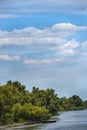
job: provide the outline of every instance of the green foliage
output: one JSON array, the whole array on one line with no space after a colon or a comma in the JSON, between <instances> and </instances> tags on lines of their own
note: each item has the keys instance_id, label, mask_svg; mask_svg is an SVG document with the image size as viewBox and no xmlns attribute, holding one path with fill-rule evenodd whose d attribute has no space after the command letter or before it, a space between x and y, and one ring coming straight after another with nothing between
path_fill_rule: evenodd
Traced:
<instances>
[{"instance_id":1,"label":"green foliage","mask_svg":"<svg viewBox=\"0 0 87 130\"><path fill-rule=\"evenodd\" d=\"M83 102L81 98L79 96L75 95L67 99L66 97L60 98L58 96L53 89L41 90L39 88L35 87L33 87L31 94L27 89L26 91L26 86L22 85L21 83L17 81L13 82L10 80L4 85L0 86L0 124L5 124L17 122L34 121L39 121L49 119L51 115L57 114L59 110L60 111L76 110L80 110L86 108L87 108L87 101L85 101Z\"/></svg>"},{"instance_id":2,"label":"green foliage","mask_svg":"<svg viewBox=\"0 0 87 130\"><path fill-rule=\"evenodd\" d=\"M72 109L77 110L79 109L79 110L84 108L84 105L82 100L79 96L75 95L73 95L73 96L69 98L69 100L71 104L71 109L74 110Z\"/></svg>"},{"instance_id":3,"label":"green foliage","mask_svg":"<svg viewBox=\"0 0 87 130\"><path fill-rule=\"evenodd\" d=\"M37 99L36 98L36 103L34 104L32 103L32 99L35 100L36 96L34 98L33 92L31 93L28 92L30 91L25 90L25 86L18 82L19 81L11 82L13 81L8 81L6 85L0 86L0 124L4 124L16 122L30 121L39 120L37 121L42 120L50 118L50 114L51 115L48 110L43 106L45 105L41 106L40 105ZM42 104L41 102L43 101L39 102Z\"/></svg>"},{"instance_id":4,"label":"green foliage","mask_svg":"<svg viewBox=\"0 0 87 130\"><path fill-rule=\"evenodd\" d=\"M14 83L13 81L13 86L17 88L18 88L19 91L24 93L25 91L26 86L22 85L20 82L16 81Z\"/></svg>"},{"instance_id":5,"label":"green foliage","mask_svg":"<svg viewBox=\"0 0 87 130\"><path fill-rule=\"evenodd\" d=\"M84 105L87 110L87 99L85 102L84 100Z\"/></svg>"},{"instance_id":6,"label":"green foliage","mask_svg":"<svg viewBox=\"0 0 87 130\"><path fill-rule=\"evenodd\" d=\"M14 121L17 122L21 120L24 121L22 120L27 121L36 121L34 120L40 121L46 119L48 119L50 116L49 111L47 110L43 107L34 106L31 104L26 103L22 106L21 104L15 104L12 109L13 114L14 118Z\"/></svg>"},{"instance_id":7,"label":"green foliage","mask_svg":"<svg viewBox=\"0 0 87 130\"><path fill-rule=\"evenodd\" d=\"M39 90L39 88L36 88L34 86L31 94L32 99L31 97L31 103L34 105L42 107L44 106L51 114L56 114L58 111L58 99L57 95L56 95L54 90L52 89L47 89L46 91L44 90Z\"/></svg>"},{"instance_id":8,"label":"green foliage","mask_svg":"<svg viewBox=\"0 0 87 130\"><path fill-rule=\"evenodd\" d=\"M73 95L73 96L67 99L66 98L66 97L61 98L59 101L59 107L60 105L59 110L62 111L75 110L80 110L85 108L84 104L82 100L79 96L75 95Z\"/></svg>"}]
</instances>

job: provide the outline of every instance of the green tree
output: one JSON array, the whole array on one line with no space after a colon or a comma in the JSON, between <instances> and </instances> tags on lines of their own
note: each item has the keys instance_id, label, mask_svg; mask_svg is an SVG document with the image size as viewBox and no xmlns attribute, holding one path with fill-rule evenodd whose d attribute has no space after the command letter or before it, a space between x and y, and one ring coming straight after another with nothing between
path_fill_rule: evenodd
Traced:
<instances>
[{"instance_id":1,"label":"green tree","mask_svg":"<svg viewBox=\"0 0 87 130\"><path fill-rule=\"evenodd\" d=\"M87 99L86 101L85 99L84 104L85 109L87 109Z\"/></svg>"},{"instance_id":2,"label":"green tree","mask_svg":"<svg viewBox=\"0 0 87 130\"><path fill-rule=\"evenodd\" d=\"M80 109L84 109L84 105L82 100L79 96L75 95L73 95L73 96L69 98L69 102L70 101L72 105L71 104L71 109L78 109L76 110Z\"/></svg>"},{"instance_id":3,"label":"green tree","mask_svg":"<svg viewBox=\"0 0 87 130\"><path fill-rule=\"evenodd\" d=\"M21 84L20 82L16 81L14 81L13 84L13 86L19 89L19 91L24 93L25 91L26 86Z\"/></svg>"}]
</instances>

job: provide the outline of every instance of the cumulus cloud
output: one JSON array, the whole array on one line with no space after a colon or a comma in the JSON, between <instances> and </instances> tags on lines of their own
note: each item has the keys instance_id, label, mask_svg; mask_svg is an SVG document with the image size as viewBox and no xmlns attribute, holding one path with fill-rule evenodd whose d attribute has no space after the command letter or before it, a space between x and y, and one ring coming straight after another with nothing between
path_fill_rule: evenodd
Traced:
<instances>
[{"instance_id":1,"label":"cumulus cloud","mask_svg":"<svg viewBox=\"0 0 87 130\"><path fill-rule=\"evenodd\" d=\"M87 43L85 40L82 44L82 45L75 39L71 39L70 37L76 34L78 34L79 31L83 31L87 30L87 26L79 26L69 23L58 23L50 27L42 29L31 27L26 28L22 29L19 30L15 29L11 31L0 31L0 47L9 46L15 45L17 48L17 46L21 46L23 50L23 48L24 46L28 48L27 50L27 54L30 50L31 47L33 52L34 51L38 52L43 51L43 55L45 55L45 52L48 51L49 51L49 55L51 56L51 52L54 56L55 57L56 55L60 57L67 56L71 56L75 55L78 51L81 51L78 49L82 47L80 46L85 46ZM45 64L48 63L52 63L52 61L46 59L46 60L39 61L32 59L34 60L30 60L30 59L24 62L25 64L30 63L34 64L35 62L36 64L41 63ZM53 61L56 62L56 60ZM19 53L18 55L20 55Z\"/></svg>"},{"instance_id":2,"label":"cumulus cloud","mask_svg":"<svg viewBox=\"0 0 87 130\"><path fill-rule=\"evenodd\" d=\"M62 47L61 45L61 49L74 49L79 47L79 43L74 39L73 39L69 41L67 41Z\"/></svg>"},{"instance_id":3,"label":"cumulus cloud","mask_svg":"<svg viewBox=\"0 0 87 130\"><path fill-rule=\"evenodd\" d=\"M73 24L69 23L59 23L61 24L57 24L53 25L52 29L55 31L61 31L59 30L66 31L73 31L71 32L76 31L86 30L87 28L87 26L77 26Z\"/></svg>"},{"instance_id":4,"label":"cumulus cloud","mask_svg":"<svg viewBox=\"0 0 87 130\"><path fill-rule=\"evenodd\" d=\"M0 55L0 60L7 61L16 61L20 60L20 56L14 56L4 55Z\"/></svg>"},{"instance_id":5,"label":"cumulus cloud","mask_svg":"<svg viewBox=\"0 0 87 130\"><path fill-rule=\"evenodd\" d=\"M30 27L22 29L19 30L15 29L10 32L6 31L0 31L0 46L7 45L30 45L38 43L40 44L44 43L44 44L48 43L46 44L53 44L51 43L55 44L64 43L69 36L71 36L75 35L78 31L87 30L87 26L77 26L70 23L59 23L52 26L52 27L41 29L36 28L32 27ZM67 43L69 44L73 44L74 47L75 42L74 44L75 40L73 43Z\"/></svg>"},{"instance_id":6,"label":"cumulus cloud","mask_svg":"<svg viewBox=\"0 0 87 130\"><path fill-rule=\"evenodd\" d=\"M51 50L56 50L58 55L63 56L71 56L76 54L76 50L80 47L80 43L74 39L71 39L73 40L63 42L63 43L54 47L51 47Z\"/></svg>"}]
</instances>

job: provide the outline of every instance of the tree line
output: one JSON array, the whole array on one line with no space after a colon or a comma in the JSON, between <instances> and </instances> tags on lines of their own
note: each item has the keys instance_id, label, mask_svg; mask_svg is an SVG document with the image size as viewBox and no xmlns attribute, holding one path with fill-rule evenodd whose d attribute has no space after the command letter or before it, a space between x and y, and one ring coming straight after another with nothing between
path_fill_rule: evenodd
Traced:
<instances>
[{"instance_id":1,"label":"tree line","mask_svg":"<svg viewBox=\"0 0 87 130\"><path fill-rule=\"evenodd\" d=\"M3 85L0 86L0 123L1 125L4 124L20 122L24 122L39 121L46 120L50 118L51 116L56 114L60 111L77 110L81 110L87 108L87 101L83 101L79 96L75 95L69 98L63 97L64 98L59 98L57 94L56 95L55 90L51 89L41 90L39 88L35 87L33 87L31 92L28 90L26 90L26 86L21 84L21 83L17 81L11 82L13 81L7 81L7 83Z\"/></svg>"}]
</instances>

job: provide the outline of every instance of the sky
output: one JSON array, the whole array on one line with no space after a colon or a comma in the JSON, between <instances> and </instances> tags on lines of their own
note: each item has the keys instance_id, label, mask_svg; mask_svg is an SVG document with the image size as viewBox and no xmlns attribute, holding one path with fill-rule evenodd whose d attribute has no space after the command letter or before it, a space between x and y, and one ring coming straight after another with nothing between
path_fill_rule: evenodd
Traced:
<instances>
[{"instance_id":1,"label":"sky","mask_svg":"<svg viewBox=\"0 0 87 130\"><path fill-rule=\"evenodd\" d=\"M87 35L87 0L60 0L62 1L54 0L43 0L45 1L37 0L0 0L0 84L4 84L9 80L15 81L17 80L26 86L27 89L31 91L33 86L39 87L41 89L53 88L60 98L64 96L69 97L75 94L79 96L86 101L87 97Z\"/></svg>"}]
</instances>

